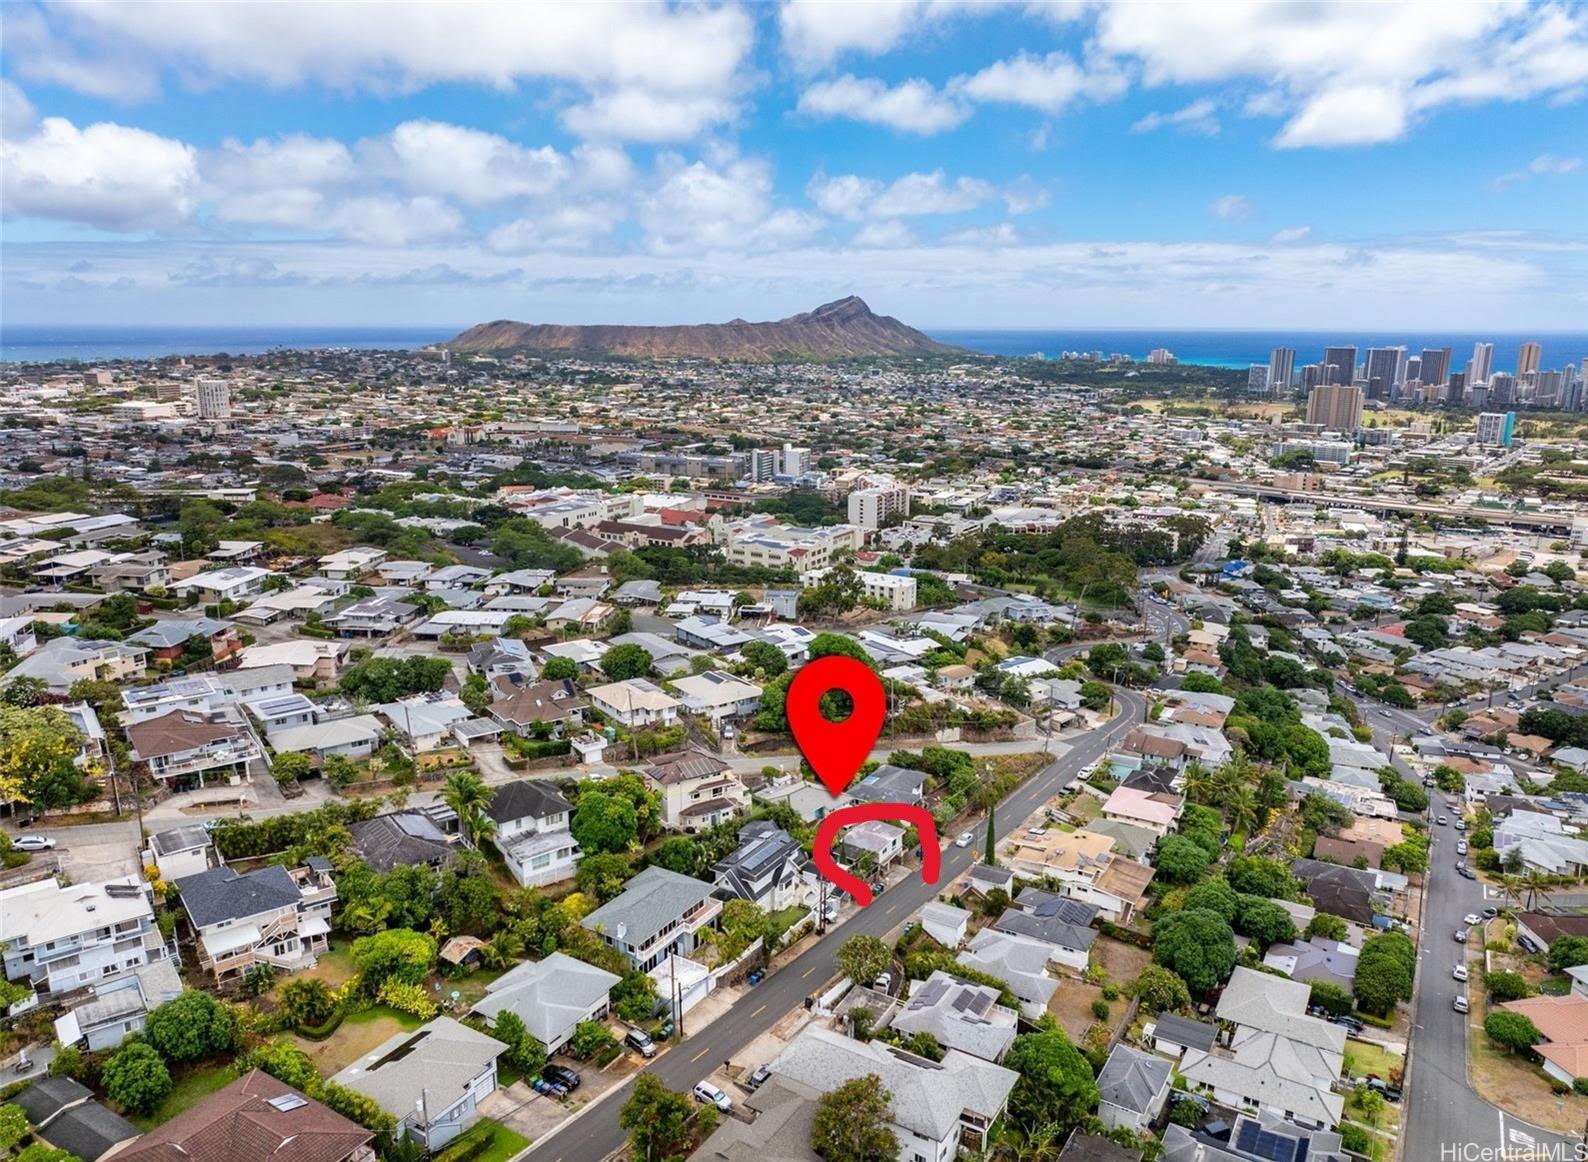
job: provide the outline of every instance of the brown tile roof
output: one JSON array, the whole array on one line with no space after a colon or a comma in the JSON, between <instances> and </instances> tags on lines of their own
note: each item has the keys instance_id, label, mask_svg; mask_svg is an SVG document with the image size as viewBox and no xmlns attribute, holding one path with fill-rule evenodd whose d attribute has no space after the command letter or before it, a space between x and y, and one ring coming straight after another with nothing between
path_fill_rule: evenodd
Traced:
<instances>
[{"instance_id":1,"label":"brown tile roof","mask_svg":"<svg viewBox=\"0 0 1588 1162\"><path fill-rule=\"evenodd\" d=\"M1564 996L1538 996L1506 1003L1500 1007L1528 1017L1550 1042L1566 1045L1588 1043L1588 998L1572 994Z\"/></svg>"},{"instance_id":2,"label":"brown tile roof","mask_svg":"<svg viewBox=\"0 0 1588 1162\"><path fill-rule=\"evenodd\" d=\"M533 683L517 689L490 705L490 713L498 719L520 725L541 722L558 722L588 705L572 681L566 679Z\"/></svg>"},{"instance_id":3,"label":"brown tile roof","mask_svg":"<svg viewBox=\"0 0 1588 1162\"><path fill-rule=\"evenodd\" d=\"M659 785L667 785L709 777L726 772L731 768L722 759L697 750L686 750L657 755L645 772L646 776Z\"/></svg>"},{"instance_id":4,"label":"brown tile roof","mask_svg":"<svg viewBox=\"0 0 1588 1162\"><path fill-rule=\"evenodd\" d=\"M229 724L208 722L201 716L186 711L174 710L164 715L131 725L127 729L128 735L139 758L145 760L194 750L209 744L239 737L242 732Z\"/></svg>"},{"instance_id":5,"label":"brown tile roof","mask_svg":"<svg viewBox=\"0 0 1588 1162\"><path fill-rule=\"evenodd\" d=\"M340 1162L366 1150L374 1134L266 1073L254 1070L153 1130L116 1155L119 1159L143 1162L319 1162ZM291 1094L305 1103L286 1110L273 1108L269 1100Z\"/></svg>"},{"instance_id":6,"label":"brown tile roof","mask_svg":"<svg viewBox=\"0 0 1588 1162\"><path fill-rule=\"evenodd\" d=\"M1186 752L1186 744L1180 740L1152 734L1139 730L1133 730L1124 741L1122 749L1145 755L1166 758L1178 758Z\"/></svg>"},{"instance_id":7,"label":"brown tile roof","mask_svg":"<svg viewBox=\"0 0 1588 1162\"><path fill-rule=\"evenodd\" d=\"M1546 944L1552 944L1558 939L1564 936L1588 936L1588 916L1574 915L1559 915L1535 912L1523 913L1519 918L1520 925L1535 935Z\"/></svg>"},{"instance_id":8,"label":"brown tile roof","mask_svg":"<svg viewBox=\"0 0 1588 1162\"><path fill-rule=\"evenodd\" d=\"M1354 865L1358 857L1364 858L1368 866L1376 869L1381 867L1385 847L1379 843L1321 836L1316 841L1313 857L1320 860L1327 860L1348 866Z\"/></svg>"},{"instance_id":9,"label":"brown tile roof","mask_svg":"<svg viewBox=\"0 0 1588 1162\"><path fill-rule=\"evenodd\" d=\"M1135 906L1139 905L1147 887L1155 876L1155 870L1151 867L1126 858L1115 856L1094 882L1097 887Z\"/></svg>"}]
</instances>

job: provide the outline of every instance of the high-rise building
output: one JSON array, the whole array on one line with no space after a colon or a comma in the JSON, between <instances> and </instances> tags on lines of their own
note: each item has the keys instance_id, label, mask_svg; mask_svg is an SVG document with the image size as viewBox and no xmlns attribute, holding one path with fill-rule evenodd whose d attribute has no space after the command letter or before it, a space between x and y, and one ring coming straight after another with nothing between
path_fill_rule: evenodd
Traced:
<instances>
[{"instance_id":1,"label":"high-rise building","mask_svg":"<svg viewBox=\"0 0 1588 1162\"><path fill-rule=\"evenodd\" d=\"M1565 384L1563 373L1558 370L1541 370L1535 373L1535 384L1533 400L1537 406L1547 408L1557 407L1561 404L1564 392Z\"/></svg>"},{"instance_id":2,"label":"high-rise building","mask_svg":"<svg viewBox=\"0 0 1588 1162\"><path fill-rule=\"evenodd\" d=\"M1320 425L1327 430L1352 432L1360 426L1363 404L1363 392L1361 388L1353 385L1320 384L1312 390L1308 398L1306 423Z\"/></svg>"},{"instance_id":3,"label":"high-rise building","mask_svg":"<svg viewBox=\"0 0 1588 1162\"><path fill-rule=\"evenodd\" d=\"M1421 357L1408 357L1403 385L1414 381L1421 382Z\"/></svg>"},{"instance_id":4,"label":"high-rise building","mask_svg":"<svg viewBox=\"0 0 1588 1162\"><path fill-rule=\"evenodd\" d=\"M1364 373L1368 398L1381 399L1398 397L1400 387L1404 384L1407 361L1407 349L1403 346L1393 347L1370 348L1366 352Z\"/></svg>"},{"instance_id":5,"label":"high-rise building","mask_svg":"<svg viewBox=\"0 0 1588 1162\"><path fill-rule=\"evenodd\" d=\"M1344 385L1348 385L1354 383L1356 368L1356 346L1332 346L1325 348L1323 362L1326 367L1331 365L1335 367L1333 382Z\"/></svg>"},{"instance_id":6,"label":"high-rise building","mask_svg":"<svg viewBox=\"0 0 1588 1162\"><path fill-rule=\"evenodd\" d=\"M1479 415L1477 420L1476 437L1479 445L1510 447L1513 439L1516 419L1514 412L1486 412Z\"/></svg>"},{"instance_id":7,"label":"high-rise building","mask_svg":"<svg viewBox=\"0 0 1588 1162\"><path fill-rule=\"evenodd\" d=\"M775 449L755 449L750 451L749 478L755 482L770 482L776 473L777 465L777 453Z\"/></svg>"},{"instance_id":8,"label":"high-rise building","mask_svg":"<svg viewBox=\"0 0 1588 1162\"><path fill-rule=\"evenodd\" d=\"M1423 349L1420 366L1420 380L1424 385L1435 386L1444 384L1449 378L1452 348L1446 347L1438 349Z\"/></svg>"},{"instance_id":9,"label":"high-rise building","mask_svg":"<svg viewBox=\"0 0 1588 1162\"><path fill-rule=\"evenodd\" d=\"M1166 348L1155 348L1149 352L1146 360L1147 364L1162 365L1174 365L1178 363L1177 357Z\"/></svg>"},{"instance_id":10,"label":"high-rise building","mask_svg":"<svg viewBox=\"0 0 1588 1162\"><path fill-rule=\"evenodd\" d=\"M1509 409L1515 403L1515 377L1507 373L1497 372L1491 375L1487 406L1495 410Z\"/></svg>"},{"instance_id":11,"label":"high-rise building","mask_svg":"<svg viewBox=\"0 0 1588 1162\"><path fill-rule=\"evenodd\" d=\"M1542 349L1540 343L1533 341L1529 341L1521 344L1519 352L1516 373L1518 378L1529 373L1535 373L1540 369Z\"/></svg>"},{"instance_id":12,"label":"high-rise building","mask_svg":"<svg viewBox=\"0 0 1588 1162\"><path fill-rule=\"evenodd\" d=\"M1479 342L1474 345L1474 352L1467 369L1467 381L1469 385L1486 384L1489 380L1492 373L1492 367L1494 344Z\"/></svg>"},{"instance_id":13,"label":"high-rise building","mask_svg":"<svg viewBox=\"0 0 1588 1162\"><path fill-rule=\"evenodd\" d=\"M1329 370L1324 365L1315 363L1303 366L1300 370L1300 386L1302 391L1310 393L1312 389L1326 382L1325 373Z\"/></svg>"},{"instance_id":14,"label":"high-rise building","mask_svg":"<svg viewBox=\"0 0 1588 1162\"><path fill-rule=\"evenodd\" d=\"M198 417L202 420L223 421L230 418L230 388L228 380L214 378L196 378L195 383L195 403Z\"/></svg>"},{"instance_id":15,"label":"high-rise building","mask_svg":"<svg viewBox=\"0 0 1588 1162\"><path fill-rule=\"evenodd\" d=\"M1447 407L1457 407L1462 406L1466 393L1467 378L1466 372L1451 372L1448 380L1444 397L1444 402Z\"/></svg>"},{"instance_id":16,"label":"high-rise building","mask_svg":"<svg viewBox=\"0 0 1588 1162\"><path fill-rule=\"evenodd\" d=\"M780 475L789 476L799 476L810 470L811 464L810 449L786 443L783 446L781 459L778 466Z\"/></svg>"},{"instance_id":17,"label":"high-rise building","mask_svg":"<svg viewBox=\"0 0 1588 1162\"><path fill-rule=\"evenodd\" d=\"M896 513L908 516L910 491L904 484L858 489L850 493L848 499L848 523L867 529L879 528L888 517Z\"/></svg>"},{"instance_id":18,"label":"high-rise building","mask_svg":"<svg viewBox=\"0 0 1588 1162\"><path fill-rule=\"evenodd\" d=\"M1260 364L1249 365L1247 389L1248 393L1261 394L1268 392L1268 366Z\"/></svg>"},{"instance_id":19,"label":"high-rise building","mask_svg":"<svg viewBox=\"0 0 1588 1162\"><path fill-rule=\"evenodd\" d=\"M1293 348L1277 347L1271 350L1268 372L1268 383L1272 391L1282 394L1288 393L1293 383L1295 353Z\"/></svg>"}]
</instances>

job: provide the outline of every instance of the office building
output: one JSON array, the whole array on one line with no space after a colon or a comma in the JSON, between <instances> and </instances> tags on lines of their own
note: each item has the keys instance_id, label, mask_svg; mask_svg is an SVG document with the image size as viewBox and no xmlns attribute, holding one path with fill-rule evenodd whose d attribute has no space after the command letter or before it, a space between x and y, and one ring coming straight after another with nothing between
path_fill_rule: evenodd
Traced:
<instances>
[{"instance_id":1,"label":"office building","mask_svg":"<svg viewBox=\"0 0 1588 1162\"><path fill-rule=\"evenodd\" d=\"M1320 384L1311 391L1308 398L1306 423L1320 425L1327 430L1350 432L1360 426L1363 403L1362 388L1352 385Z\"/></svg>"},{"instance_id":2,"label":"office building","mask_svg":"<svg viewBox=\"0 0 1588 1162\"><path fill-rule=\"evenodd\" d=\"M1482 445L1510 447L1514 436L1515 422L1515 412L1485 412L1478 416L1476 433L1478 443Z\"/></svg>"},{"instance_id":3,"label":"office building","mask_svg":"<svg viewBox=\"0 0 1588 1162\"><path fill-rule=\"evenodd\" d=\"M1429 386L1436 386L1446 383L1449 377L1452 349L1447 347L1438 349L1423 349L1420 364L1420 379L1423 384Z\"/></svg>"},{"instance_id":4,"label":"office building","mask_svg":"<svg viewBox=\"0 0 1588 1162\"><path fill-rule=\"evenodd\" d=\"M780 475L789 476L799 476L810 470L812 465L810 449L785 443L782 450L781 461L778 466Z\"/></svg>"},{"instance_id":5,"label":"office building","mask_svg":"<svg viewBox=\"0 0 1588 1162\"><path fill-rule=\"evenodd\" d=\"M1530 373L1535 373L1540 369L1542 349L1540 343L1532 341L1522 343L1519 352L1516 373L1518 378Z\"/></svg>"},{"instance_id":6,"label":"office building","mask_svg":"<svg viewBox=\"0 0 1588 1162\"><path fill-rule=\"evenodd\" d=\"M1277 393L1287 393L1293 384L1295 352L1293 348L1277 347L1271 350L1268 372L1269 388Z\"/></svg>"},{"instance_id":7,"label":"office building","mask_svg":"<svg viewBox=\"0 0 1588 1162\"><path fill-rule=\"evenodd\" d=\"M1489 380L1492 373L1492 367L1494 344L1479 342L1474 345L1474 352L1467 369L1467 381L1469 385L1486 384Z\"/></svg>"},{"instance_id":8,"label":"office building","mask_svg":"<svg viewBox=\"0 0 1588 1162\"><path fill-rule=\"evenodd\" d=\"M1323 360L1325 367L1332 366L1335 370L1332 378L1332 382L1348 386L1354 382L1356 369L1356 346L1333 346L1325 348Z\"/></svg>"},{"instance_id":9,"label":"office building","mask_svg":"<svg viewBox=\"0 0 1588 1162\"><path fill-rule=\"evenodd\" d=\"M750 458L749 478L755 483L771 481L777 470L777 452L773 449L756 449L751 451Z\"/></svg>"},{"instance_id":10,"label":"office building","mask_svg":"<svg viewBox=\"0 0 1588 1162\"><path fill-rule=\"evenodd\" d=\"M1266 365L1252 363L1249 367L1247 389L1249 393L1263 394L1268 391L1269 383L1268 378L1269 370Z\"/></svg>"},{"instance_id":11,"label":"office building","mask_svg":"<svg viewBox=\"0 0 1588 1162\"><path fill-rule=\"evenodd\" d=\"M224 379L200 377L195 380L195 402L198 417L202 420L223 421L230 418L230 384Z\"/></svg>"},{"instance_id":12,"label":"office building","mask_svg":"<svg viewBox=\"0 0 1588 1162\"><path fill-rule=\"evenodd\" d=\"M875 529L880 527L893 514L909 515L909 489L902 484L854 490L848 497L848 522L865 529Z\"/></svg>"},{"instance_id":13,"label":"office building","mask_svg":"<svg viewBox=\"0 0 1588 1162\"><path fill-rule=\"evenodd\" d=\"M1369 348L1366 354L1364 373L1368 399L1385 399L1398 398L1401 386L1405 383L1407 360L1407 349L1403 346L1396 347Z\"/></svg>"}]
</instances>

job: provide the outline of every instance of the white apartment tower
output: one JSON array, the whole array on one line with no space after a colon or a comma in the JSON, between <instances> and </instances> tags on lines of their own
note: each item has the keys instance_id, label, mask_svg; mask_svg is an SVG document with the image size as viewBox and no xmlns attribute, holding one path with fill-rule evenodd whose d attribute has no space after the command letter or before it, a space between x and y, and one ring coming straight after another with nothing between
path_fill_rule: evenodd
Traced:
<instances>
[{"instance_id":1,"label":"white apartment tower","mask_svg":"<svg viewBox=\"0 0 1588 1162\"><path fill-rule=\"evenodd\" d=\"M798 447L789 443L785 443L782 449L781 462L779 466L781 475L788 476L799 476L811 469L811 456L810 449L805 447Z\"/></svg>"},{"instance_id":2,"label":"white apartment tower","mask_svg":"<svg viewBox=\"0 0 1588 1162\"><path fill-rule=\"evenodd\" d=\"M1295 352L1292 348L1278 347L1271 350L1268 372L1268 383L1270 390L1281 394L1289 392L1293 381Z\"/></svg>"},{"instance_id":3,"label":"white apartment tower","mask_svg":"<svg viewBox=\"0 0 1588 1162\"><path fill-rule=\"evenodd\" d=\"M908 515L910 491L906 486L896 484L887 486L858 489L850 493L848 499L848 522L865 529L878 529L888 517L894 514Z\"/></svg>"},{"instance_id":4,"label":"white apartment tower","mask_svg":"<svg viewBox=\"0 0 1588 1162\"><path fill-rule=\"evenodd\" d=\"M1468 366L1467 382L1469 386L1488 383L1492 374L1494 343L1479 342L1475 344L1473 354Z\"/></svg>"},{"instance_id":5,"label":"white apartment tower","mask_svg":"<svg viewBox=\"0 0 1588 1162\"><path fill-rule=\"evenodd\" d=\"M202 420L223 421L230 418L230 383L224 379L200 377L195 380L195 401L198 417Z\"/></svg>"}]
</instances>

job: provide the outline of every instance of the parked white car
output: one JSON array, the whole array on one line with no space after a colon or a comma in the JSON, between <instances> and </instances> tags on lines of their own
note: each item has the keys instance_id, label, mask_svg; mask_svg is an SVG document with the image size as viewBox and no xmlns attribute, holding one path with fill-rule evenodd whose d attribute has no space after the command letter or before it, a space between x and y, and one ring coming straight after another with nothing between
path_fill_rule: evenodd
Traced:
<instances>
[{"instance_id":1,"label":"parked white car","mask_svg":"<svg viewBox=\"0 0 1588 1162\"><path fill-rule=\"evenodd\" d=\"M46 851L55 848L57 841L52 837L41 835L23 835L12 840L12 847L20 851L29 852Z\"/></svg>"},{"instance_id":2,"label":"parked white car","mask_svg":"<svg viewBox=\"0 0 1588 1162\"><path fill-rule=\"evenodd\" d=\"M1467 967L1463 964L1458 964L1453 968L1452 975L1453 979L1464 982L1468 980L1469 975Z\"/></svg>"},{"instance_id":3,"label":"parked white car","mask_svg":"<svg viewBox=\"0 0 1588 1162\"><path fill-rule=\"evenodd\" d=\"M733 1105L728 1097L721 1089L710 1083L704 1081L694 1086L693 1095L696 1101L716 1106L721 1112L729 1112Z\"/></svg>"},{"instance_id":4,"label":"parked white car","mask_svg":"<svg viewBox=\"0 0 1588 1162\"><path fill-rule=\"evenodd\" d=\"M974 832L968 831L959 836L955 841L955 846L959 848L968 848L974 841Z\"/></svg>"}]
</instances>

